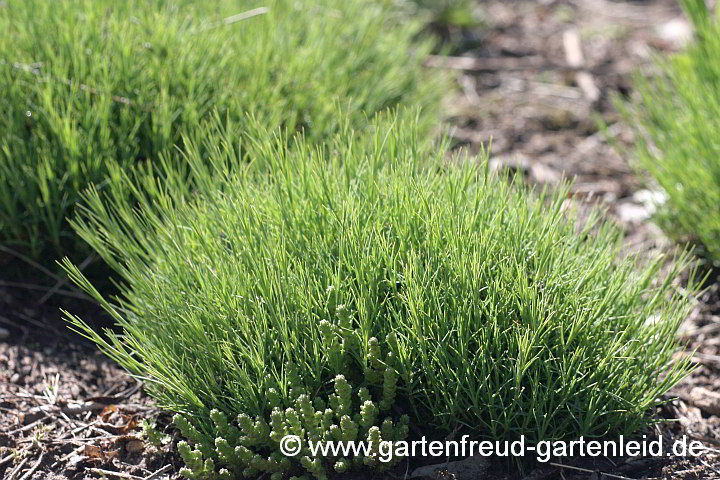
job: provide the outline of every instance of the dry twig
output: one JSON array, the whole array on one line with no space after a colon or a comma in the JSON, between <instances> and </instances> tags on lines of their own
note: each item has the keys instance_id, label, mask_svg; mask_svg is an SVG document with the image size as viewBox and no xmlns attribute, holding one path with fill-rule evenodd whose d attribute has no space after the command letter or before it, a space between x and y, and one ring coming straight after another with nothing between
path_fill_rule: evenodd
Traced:
<instances>
[{"instance_id":1,"label":"dry twig","mask_svg":"<svg viewBox=\"0 0 720 480\"><path fill-rule=\"evenodd\" d=\"M553 462L548 462L548 464L554 466L559 467L563 469L568 469L592 474L595 473L599 474L600 476L604 476L609 478L613 478L621 480L633 480L628 477L607 473L589 469L562 464Z\"/></svg>"},{"instance_id":2,"label":"dry twig","mask_svg":"<svg viewBox=\"0 0 720 480\"><path fill-rule=\"evenodd\" d=\"M39 466L41 464L45 454L41 453L35 464L26 472L25 473L19 480L25 480L29 479Z\"/></svg>"}]
</instances>

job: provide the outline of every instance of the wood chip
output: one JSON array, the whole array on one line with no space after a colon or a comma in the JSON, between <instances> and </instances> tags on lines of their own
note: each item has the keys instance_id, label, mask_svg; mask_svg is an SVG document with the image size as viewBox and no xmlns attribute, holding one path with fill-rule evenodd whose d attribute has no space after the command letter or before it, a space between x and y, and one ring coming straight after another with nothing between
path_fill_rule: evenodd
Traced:
<instances>
[{"instance_id":1,"label":"wood chip","mask_svg":"<svg viewBox=\"0 0 720 480\"><path fill-rule=\"evenodd\" d=\"M97 446L87 444L89 445L85 445L83 453L84 453L84 455L90 458L104 458L103 452L101 448Z\"/></svg>"},{"instance_id":2,"label":"wood chip","mask_svg":"<svg viewBox=\"0 0 720 480\"><path fill-rule=\"evenodd\" d=\"M547 66L547 61L541 56L509 57L496 57L484 58L429 55L425 61L425 66L433 68L438 68L454 70L473 71L495 71L522 70Z\"/></svg>"},{"instance_id":3,"label":"wood chip","mask_svg":"<svg viewBox=\"0 0 720 480\"><path fill-rule=\"evenodd\" d=\"M582 69L584 66L584 57L582 52L580 36L576 28L572 28L565 31L563 35L563 44L565 52L566 61L569 67L576 69ZM600 98L600 91L596 85L592 76L589 72L581 70L576 73L575 79L578 86L584 92L585 96L589 101L594 102Z\"/></svg>"}]
</instances>

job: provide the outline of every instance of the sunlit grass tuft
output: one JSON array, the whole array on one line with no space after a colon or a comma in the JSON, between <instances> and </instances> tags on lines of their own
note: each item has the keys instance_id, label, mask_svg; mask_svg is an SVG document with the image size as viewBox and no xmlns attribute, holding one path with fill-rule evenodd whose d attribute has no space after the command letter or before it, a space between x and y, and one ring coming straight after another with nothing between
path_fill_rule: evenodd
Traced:
<instances>
[{"instance_id":1,"label":"sunlit grass tuft","mask_svg":"<svg viewBox=\"0 0 720 480\"><path fill-rule=\"evenodd\" d=\"M91 0L11 0L0 9L0 169L0 242L36 257L69 253L77 247L76 238L66 223L82 190L92 183L103 189L109 164L117 163L122 169L183 146L181 136L190 135L214 112L242 127L249 113L270 131L280 126L289 132L304 131L309 142L320 142L338 131L337 104L350 115L352 127L360 131L367 127L366 116L398 104L424 105L426 128L438 117L432 114L442 91L436 77L422 73L420 64L427 45L413 40L420 26L385 1L344 0L327 2L276 0L261 2L164 2Z\"/></svg>"},{"instance_id":2,"label":"sunlit grass tuft","mask_svg":"<svg viewBox=\"0 0 720 480\"><path fill-rule=\"evenodd\" d=\"M481 438L542 440L629 434L653 421L652 410L662 396L689 370L686 362L673 362L676 331L689 310L686 300L671 287L684 258L665 277L660 277L661 258L648 263L620 259L620 232L594 217L580 228L563 206L567 191L531 193L489 173L485 157L448 162L443 144L431 149L418 143L416 124L388 117L375 122L376 132L368 137L340 134L327 152L304 141L287 150L285 140L267 133L235 144L209 132L203 138L216 147L208 161L190 153L186 161L200 181L194 197L161 190L154 181L116 180L114 198L93 192L75 225L81 235L123 279L120 299L104 300L70 263L64 263L72 278L106 307L123 329L122 335L99 336L72 315L74 327L97 342L106 353L149 383L150 393L164 405L208 425L210 409L269 418L268 388L290 399L289 377L297 376L310 392L327 397L334 376L342 373L357 389L374 376L378 356L398 372L392 415L406 414L425 434L443 436L458 428ZM338 329L336 348L328 348L323 325ZM136 210L127 200L130 185L146 185L135 193ZM245 156L253 160L245 166L236 160Z\"/></svg>"},{"instance_id":3,"label":"sunlit grass tuft","mask_svg":"<svg viewBox=\"0 0 720 480\"><path fill-rule=\"evenodd\" d=\"M720 23L711 18L703 0L686 0L684 4L695 28L695 37L686 52L666 59L658 59L660 74L654 78L636 77L635 86L638 92L638 100L627 113L630 121L636 126L637 159L640 167L648 172L667 195L667 201L658 214L658 220L668 234L675 239L699 244L711 260L720 262Z\"/></svg>"}]
</instances>

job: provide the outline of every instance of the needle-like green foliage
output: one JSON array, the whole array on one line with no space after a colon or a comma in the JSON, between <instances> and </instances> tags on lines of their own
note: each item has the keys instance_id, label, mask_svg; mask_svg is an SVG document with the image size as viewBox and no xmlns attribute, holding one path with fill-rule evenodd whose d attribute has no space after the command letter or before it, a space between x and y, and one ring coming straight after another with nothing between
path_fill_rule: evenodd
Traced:
<instances>
[{"instance_id":1,"label":"needle-like green foliage","mask_svg":"<svg viewBox=\"0 0 720 480\"><path fill-rule=\"evenodd\" d=\"M684 4L695 28L695 37L686 52L667 59L657 59L661 74L651 79L638 76L635 83L640 99L628 113L630 121L637 126L637 156L640 166L648 172L667 195L667 202L657 215L660 223L671 236L682 241L690 240L701 245L712 260L720 261L720 25L709 13L703 0L685 0Z\"/></svg>"},{"instance_id":2,"label":"needle-like green foliage","mask_svg":"<svg viewBox=\"0 0 720 480\"><path fill-rule=\"evenodd\" d=\"M154 160L159 153L183 147L180 137L191 134L214 111L242 125L248 112L270 129L303 130L308 141L321 141L337 131L336 103L349 113L353 127L362 130L374 113L400 103L426 105L425 127L436 117L431 114L442 90L434 79L422 73L420 64L427 45L412 41L419 26L386 0L338 0L196 1L10 0L0 7L0 242L39 257L44 254L65 254L74 250L76 238L66 224L81 191L91 184L102 186L111 162L125 169L141 160Z\"/></svg>"},{"instance_id":3,"label":"needle-like green foliage","mask_svg":"<svg viewBox=\"0 0 720 480\"><path fill-rule=\"evenodd\" d=\"M161 182L118 177L114 189L136 187L134 210L125 190L113 195L91 193L76 226L80 234L122 278L121 299L104 299L73 265L64 263L72 278L107 308L124 332L101 337L72 315L74 327L98 343L109 356L148 381L151 393L162 404L206 424L213 408L233 417L239 413L270 419L268 388L287 400L297 377L312 395L327 395L337 374L343 374L354 387L382 385L385 365L392 364L392 390L375 389L373 395L395 414L404 413L428 434L446 434L458 427L480 438L513 439L524 433L528 441L627 434L651 422L649 413L663 395L687 372L687 362L672 363L676 330L688 311L686 300L672 288L676 269L659 279L660 259L647 264L618 258L620 233L593 218L580 228L563 206L566 193L532 194L488 173L486 160L448 162L442 145L433 150L418 146L416 124L404 121L388 126L393 116L375 122L376 132L368 139L344 130L328 149L320 150L302 141L289 150L284 139L257 132L237 144L209 132L205 135L210 161L195 156L196 144L185 159L200 180L194 196L176 195ZM248 165L236 161L243 156L253 159Z\"/></svg>"}]
</instances>

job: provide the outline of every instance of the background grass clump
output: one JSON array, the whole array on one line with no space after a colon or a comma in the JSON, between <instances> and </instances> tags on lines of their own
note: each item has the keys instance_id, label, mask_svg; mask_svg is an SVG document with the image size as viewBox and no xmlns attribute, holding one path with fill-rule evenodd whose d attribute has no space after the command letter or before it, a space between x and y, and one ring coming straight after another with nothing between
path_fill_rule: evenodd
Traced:
<instances>
[{"instance_id":1,"label":"background grass clump","mask_svg":"<svg viewBox=\"0 0 720 480\"><path fill-rule=\"evenodd\" d=\"M640 99L632 108L630 119L637 127L637 156L640 166L647 171L667 195L667 201L658 214L659 222L672 237L684 241L690 240L701 245L710 258L720 262L720 34L720 24L712 18L702 0L686 0L684 4L695 28L695 37L686 52L667 59L657 59L661 74L652 78L637 77L635 83Z\"/></svg>"},{"instance_id":2,"label":"background grass clump","mask_svg":"<svg viewBox=\"0 0 720 480\"><path fill-rule=\"evenodd\" d=\"M392 115L375 121L375 133L366 140L345 130L323 151L302 140L289 150L283 138L258 134L238 145L210 133L204 136L215 148L208 162L191 153L185 159L201 181L194 197L175 196L152 179L112 182L118 194L91 193L76 226L80 234L122 278L121 297L106 301L74 266L65 265L74 280L102 303L122 327L122 335L99 336L72 315L74 326L130 371L148 380L151 394L164 406L187 415L202 434L193 464L203 469L203 458L215 459L212 467L230 468L211 440L221 426L212 427L211 412L214 408L230 419L243 414L236 428L269 434L276 406L295 405L301 388L320 404L307 418L314 418L333 394L333 379L342 374L355 393L364 388L366 398L382 403L389 374L393 390L385 414L394 423L404 414L427 435L446 435L457 428L479 439L568 439L629 434L653 420L649 414L661 396L687 372L687 363L672 363L676 330L688 311L686 303L671 287L676 271L657 281L661 260L641 265L631 259L619 262L619 231L592 219L579 228L562 206L567 192L534 195L488 173L486 159L448 164L442 144L435 151L421 146L413 122L394 123ZM262 453L277 447L274 437L261 446ZM130 186L135 186L135 210L127 200Z\"/></svg>"},{"instance_id":3,"label":"background grass clump","mask_svg":"<svg viewBox=\"0 0 720 480\"><path fill-rule=\"evenodd\" d=\"M337 103L348 113L353 127L362 131L368 116L395 104L425 105L427 127L440 90L436 81L421 72L420 62L427 45L414 41L419 25L386 1L343 0L322 2L293 0L199 2L68 0L50 2L39 0L11 0L0 7L0 110L0 242L36 256L73 252L75 238L65 222L83 189L91 184L102 185L111 162L125 168L143 160L155 160L159 154L183 147L181 139L205 122L212 111L241 125L249 114L271 130L280 127L290 132L303 130L308 141L321 141L338 130ZM257 14L246 19L236 16L244 12Z\"/></svg>"}]
</instances>

